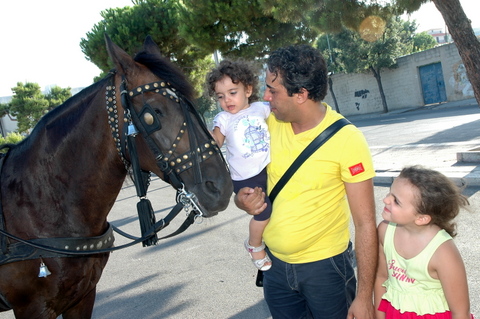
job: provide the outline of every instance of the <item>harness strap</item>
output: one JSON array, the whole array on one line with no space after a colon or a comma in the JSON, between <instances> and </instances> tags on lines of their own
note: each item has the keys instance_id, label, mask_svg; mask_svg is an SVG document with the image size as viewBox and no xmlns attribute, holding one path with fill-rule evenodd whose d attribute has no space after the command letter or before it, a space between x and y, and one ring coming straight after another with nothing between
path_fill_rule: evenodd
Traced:
<instances>
[{"instance_id":1,"label":"harness strap","mask_svg":"<svg viewBox=\"0 0 480 319\"><path fill-rule=\"evenodd\" d=\"M17 241L17 243L8 246L13 248L8 255L0 255L0 265L13 262L32 259L42 258L65 257L76 257L104 253L108 253L128 247L129 247L144 241L164 228L177 216L184 206L180 201L166 217L153 225L149 230L145 236L139 238L132 236L109 224L109 228L105 234L97 237L89 238L77 237L79 238L44 238L28 240L21 239L0 229L0 234ZM183 232L195 221L198 216L195 211L192 210L180 227L175 232L159 239L168 238L179 234ZM113 247L114 237L112 231L113 230L125 237L132 239L132 242L118 246ZM104 244L106 239L108 244L105 248L97 249L100 245L98 241L102 240ZM94 243L85 244L87 239Z\"/></svg>"},{"instance_id":2,"label":"harness strap","mask_svg":"<svg viewBox=\"0 0 480 319\"><path fill-rule=\"evenodd\" d=\"M193 162L195 164L193 168L194 176L194 180L196 184L200 184L202 181L202 174L199 165L200 162L199 153L200 150L198 146L197 134L193 133L194 127L193 122L191 118L188 113L190 112L189 107L191 104L186 105L181 105L184 116L185 122L187 123L187 127L191 130L189 135L189 139L190 149L192 152L192 156L194 157Z\"/></svg>"},{"instance_id":3,"label":"harness strap","mask_svg":"<svg viewBox=\"0 0 480 319\"><path fill-rule=\"evenodd\" d=\"M197 216L199 216L194 212L196 211L191 211L190 213L180 227L174 232L166 236L160 238L160 239L164 239L172 237L177 235L185 231L188 227L194 223Z\"/></svg>"},{"instance_id":4,"label":"harness strap","mask_svg":"<svg viewBox=\"0 0 480 319\"><path fill-rule=\"evenodd\" d=\"M161 128L161 125L158 117L148 104L143 108L147 107L148 111L152 117L153 122L151 125L152 128L148 128L148 132L146 127L150 127L150 125L144 125L144 121L130 104L129 101L128 96L133 97L132 90L129 94L126 88L126 84L125 79L122 79L121 88L121 97L123 106L129 113L136 129L138 129L150 148L155 157L157 164L173 187L176 189L180 189L182 187L182 183L177 175L168 165L164 160L163 162L164 156L154 140L150 135ZM152 90L154 86L150 84L145 86L145 88L140 87L139 93L143 92L143 90ZM146 111L142 109L141 113L144 114Z\"/></svg>"},{"instance_id":5,"label":"harness strap","mask_svg":"<svg viewBox=\"0 0 480 319\"><path fill-rule=\"evenodd\" d=\"M103 235L92 237L51 238L39 238L27 240L23 240L7 233L0 231L3 235L11 237L19 241L9 245L8 254L0 254L0 265L20 261L40 258L69 257L83 255L89 255L93 253L109 252L107 249L113 246L114 240L113 229L110 223L107 230Z\"/></svg>"}]
</instances>

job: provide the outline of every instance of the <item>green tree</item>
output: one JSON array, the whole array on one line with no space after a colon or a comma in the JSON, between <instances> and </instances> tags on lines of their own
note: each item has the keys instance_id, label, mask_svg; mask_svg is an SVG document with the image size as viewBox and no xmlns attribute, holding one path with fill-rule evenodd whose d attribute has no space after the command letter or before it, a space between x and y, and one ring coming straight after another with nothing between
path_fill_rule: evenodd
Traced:
<instances>
[{"instance_id":1,"label":"green tree","mask_svg":"<svg viewBox=\"0 0 480 319\"><path fill-rule=\"evenodd\" d=\"M26 82L25 84L18 82L16 87L12 88L14 94L9 104L9 113L17 119L17 131L20 133L28 133L38 121L48 110L49 102L41 92L40 87L37 83Z\"/></svg>"},{"instance_id":2,"label":"green tree","mask_svg":"<svg viewBox=\"0 0 480 319\"><path fill-rule=\"evenodd\" d=\"M64 88L62 88L58 86L53 86L47 94L45 94L45 97L48 101L48 111L52 110L52 109L66 101L66 100L72 96L71 89L70 87Z\"/></svg>"},{"instance_id":3,"label":"green tree","mask_svg":"<svg viewBox=\"0 0 480 319\"><path fill-rule=\"evenodd\" d=\"M6 135L6 137L4 137L0 136L0 145L7 144L16 144L23 140L24 138L25 137L16 132L11 132ZM0 150L0 153L6 153L7 151L7 149L2 149L4 150Z\"/></svg>"},{"instance_id":4,"label":"green tree","mask_svg":"<svg viewBox=\"0 0 480 319\"><path fill-rule=\"evenodd\" d=\"M45 114L50 110L66 101L71 95L70 87L65 89L55 86L50 89L50 92L45 95L41 92L40 86L36 83L26 82L25 84L18 82L16 87L12 88L13 94L12 100L6 104L0 105L0 117L8 113L17 119L17 131L20 133L29 133L39 120Z\"/></svg>"},{"instance_id":5,"label":"green tree","mask_svg":"<svg viewBox=\"0 0 480 319\"><path fill-rule=\"evenodd\" d=\"M437 45L437 43L434 37L430 35L426 32L422 32L415 35L413 39L413 52L417 52L422 51L433 48Z\"/></svg>"},{"instance_id":6,"label":"green tree","mask_svg":"<svg viewBox=\"0 0 480 319\"><path fill-rule=\"evenodd\" d=\"M212 51L207 51L186 41L181 35L178 28L181 23L178 17L178 10L177 1L171 0L133 0L134 7L129 7L110 9L101 12L102 20L93 26L92 30L86 33L86 38L81 39L80 46L87 59L92 62L102 70L104 74L113 68L105 48L104 33L108 34L112 40L127 52L132 55L138 51L146 36L150 35L158 45L163 55L179 66L188 75L199 96L204 81L204 77L212 61Z\"/></svg>"},{"instance_id":7,"label":"green tree","mask_svg":"<svg viewBox=\"0 0 480 319\"><path fill-rule=\"evenodd\" d=\"M196 45L210 52L220 51L223 57L233 58L240 57L251 59L262 58L276 48L297 43L310 43L316 38L317 34L301 21L297 22L284 22L274 18L273 14L265 14L258 0L245 1L241 0L222 1L212 0L183 0L179 6L181 19L180 30L181 35Z\"/></svg>"},{"instance_id":8,"label":"green tree","mask_svg":"<svg viewBox=\"0 0 480 319\"><path fill-rule=\"evenodd\" d=\"M386 24L383 32L377 40L372 42L365 41L360 33L345 29L340 33L331 35L330 51L334 47L332 59L337 62L333 66L333 70L340 72L354 73L371 72L375 78L378 86L384 112L388 112L388 107L381 79L381 70L387 68L391 69L397 67L396 58L403 55L411 53L413 49L413 33L416 27L415 22L403 21L398 17L394 17ZM329 49L324 46L326 41L318 40L319 49L324 52Z\"/></svg>"},{"instance_id":9,"label":"green tree","mask_svg":"<svg viewBox=\"0 0 480 319\"><path fill-rule=\"evenodd\" d=\"M341 112L339 107L333 87L334 83L333 82L332 75L347 72L339 56L341 52L335 38L328 34L322 34L317 40L316 46L322 53L327 63L327 70L329 71L328 84L329 90L331 95L334 102L335 108L338 113Z\"/></svg>"},{"instance_id":10,"label":"green tree","mask_svg":"<svg viewBox=\"0 0 480 319\"><path fill-rule=\"evenodd\" d=\"M9 106L9 104L7 103L0 103L0 118L8 114Z\"/></svg>"}]
</instances>

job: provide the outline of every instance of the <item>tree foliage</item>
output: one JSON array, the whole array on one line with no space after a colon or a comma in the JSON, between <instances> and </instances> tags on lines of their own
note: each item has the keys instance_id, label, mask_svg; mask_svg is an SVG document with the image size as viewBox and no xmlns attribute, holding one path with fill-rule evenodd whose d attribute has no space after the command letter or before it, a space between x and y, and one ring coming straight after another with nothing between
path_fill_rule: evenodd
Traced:
<instances>
[{"instance_id":1,"label":"tree foliage","mask_svg":"<svg viewBox=\"0 0 480 319\"><path fill-rule=\"evenodd\" d=\"M426 32L420 32L422 33L417 33L413 38L413 52L417 52L422 51L433 48L437 45L437 42L434 37L430 35Z\"/></svg>"},{"instance_id":2,"label":"tree foliage","mask_svg":"<svg viewBox=\"0 0 480 319\"><path fill-rule=\"evenodd\" d=\"M9 104L7 103L0 103L0 118L8 114Z\"/></svg>"},{"instance_id":3,"label":"tree foliage","mask_svg":"<svg viewBox=\"0 0 480 319\"><path fill-rule=\"evenodd\" d=\"M25 84L18 82L16 88L15 86L12 90L14 94L9 104L9 113L17 119L17 131L20 133L27 133L48 110L49 105L48 101L41 92L40 86L36 83L26 82Z\"/></svg>"},{"instance_id":4,"label":"tree foliage","mask_svg":"<svg viewBox=\"0 0 480 319\"><path fill-rule=\"evenodd\" d=\"M18 82L16 87L12 88L14 94L10 102L2 105L3 112L8 113L17 119L17 132L22 133L28 133L33 128L43 115L47 113L50 110L66 101L71 95L70 88L63 89L57 86L52 87L49 93L45 95L42 93L40 87L37 83L27 82L25 84Z\"/></svg>"},{"instance_id":5,"label":"tree foliage","mask_svg":"<svg viewBox=\"0 0 480 319\"><path fill-rule=\"evenodd\" d=\"M150 35L158 45L163 55L179 66L185 72L196 88L197 92L201 92L201 87L203 83L205 74L211 65L212 61L211 55L214 51L208 51L190 43L180 35L177 1L167 0L137 0L132 2L136 4L132 7L109 9L100 12L103 20L94 25L91 31L87 32L86 37L81 39L80 46L87 58L102 70L104 74L113 68L105 47L104 33L107 33L113 41L131 55L139 51L146 36Z\"/></svg>"},{"instance_id":6,"label":"tree foliage","mask_svg":"<svg viewBox=\"0 0 480 319\"><path fill-rule=\"evenodd\" d=\"M302 0L298 1L282 0L271 1L269 0L258 0L261 4L261 6L266 13L272 14L274 18L280 21L286 22L290 21L295 22L302 22L311 28L321 32L336 33L340 32L345 28L358 31L361 24L367 17L376 16L380 16L386 21L394 15L393 8L388 4L384 6L379 5L376 1L328 0Z\"/></svg>"},{"instance_id":7,"label":"tree foliage","mask_svg":"<svg viewBox=\"0 0 480 319\"><path fill-rule=\"evenodd\" d=\"M396 58L413 52L413 41L416 23L402 20L398 17L393 17L386 24L383 32L376 41L370 42L363 39L360 33L344 28L342 32L331 35L327 38L327 35L322 35L317 43L318 48L323 52L329 64L330 71L352 73L372 72L377 82L383 106L384 112L388 112L388 107L381 80L381 70L386 69L397 68Z\"/></svg>"},{"instance_id":8,"label":"tree foliage","mask_svg":"<svg viewBox=\"0 0 480 319\"><path fill-rule=\"evenodd\" d=\"M240 57L251 59L262 58L271 51L279 47L299 43L311 43L318 34L301 21L280 21L271 14L265 13L259 0L234 0L228 1L206 0L182 0L180 7L181 24L180 29L181 35L196 45L211 52L215 50L220 51L223 57L235 58Z\"/></svg>"},{"instance_id":9,"label":"tree foliage","mask_svg":"<svg viewBox=\"0 0 480 319\"><path fill-rule=\"evenodd\" d=\"M51 87L49 92L45 94L45 98L47 99L48 103L48 111L49 111L65 102L66 100L72 96L71 89L70 87L64 88L62 88L58 86L54 86L52 87Z\"/></svg>"},{"instance_id":10,"label":"tree foliage","mask_svg":"<svg viewBox=\"0 0 480 319\"><path fill-rule=\"evenodd\" d=\"M24 138L24 136L19 133L15 132L9 132L5 137L1 136L0 137L0 145L7 144L16 144L23 140ZM9 150L7 149L2 149L4 150L0 150L0 153L5 153Z\"/></svg>"}]
</instances>

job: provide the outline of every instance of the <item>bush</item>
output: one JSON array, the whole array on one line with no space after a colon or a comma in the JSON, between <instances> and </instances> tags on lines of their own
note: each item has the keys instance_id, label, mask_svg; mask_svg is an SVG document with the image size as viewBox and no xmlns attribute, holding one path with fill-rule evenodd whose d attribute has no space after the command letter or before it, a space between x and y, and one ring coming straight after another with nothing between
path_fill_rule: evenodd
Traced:
<instances>
[{"instance_id":1,"label":"bush","mask_svg":"<svg viewBox=\"0 0 480 319\"><path fill-rule=\"evenodd\" d=\"M24 138L24 136L19 133L15 132L9 132L6 137L1 137L0 135L0 145L7 144L16 144L23 140ZM2 150L0 150L0 152L6 152L6 149Z\"/></svg>"}]
</instances>

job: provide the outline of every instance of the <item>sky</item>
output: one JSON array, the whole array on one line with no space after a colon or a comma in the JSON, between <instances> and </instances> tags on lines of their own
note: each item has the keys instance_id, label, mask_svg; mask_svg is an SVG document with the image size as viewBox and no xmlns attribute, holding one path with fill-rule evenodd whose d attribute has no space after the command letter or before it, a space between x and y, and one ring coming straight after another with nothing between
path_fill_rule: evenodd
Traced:
<instances>
[{"instance_id":1,"label":"sky","mask_svg":"<svg viewBox=\"0 0 480 319\"><path fill-rule=\"evenodd\" d=\"M86 59L80 48L80 42L93 27L97 23L102 19L100 12L108 8L132 6L131 0L87 0L77 1L55 0L1 0L0 5L0 97L13 95L11 89L19 82L31 82L38 83L43 90L52 85L74 88L90 86L94 77L100 75L100 70L91 62ZM435 28L445 28L445 24L441 15L432 2L428 2L409 18L415 19L419 25L417 32ZM480 28L480 0L459 0L474 28Z\"/></svg>"}]
</instances>

